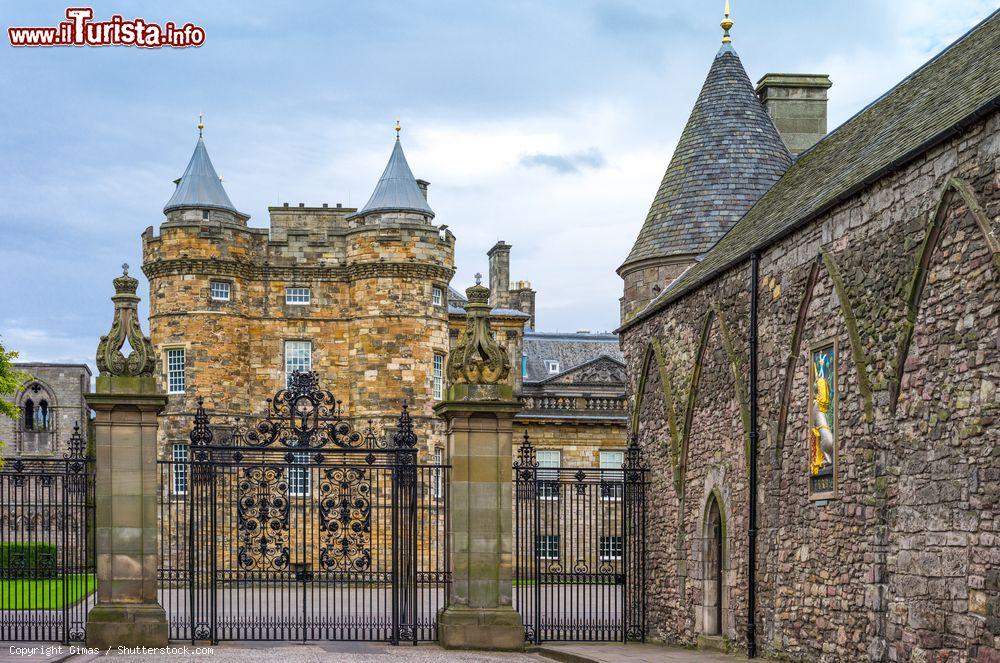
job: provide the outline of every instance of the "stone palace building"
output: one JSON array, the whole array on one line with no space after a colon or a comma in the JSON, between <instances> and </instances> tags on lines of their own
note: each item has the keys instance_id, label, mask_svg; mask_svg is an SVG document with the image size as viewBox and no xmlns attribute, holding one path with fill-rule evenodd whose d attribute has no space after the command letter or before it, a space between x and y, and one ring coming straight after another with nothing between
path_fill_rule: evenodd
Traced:
<instances>
[{"instance_id":1,"label":"stone palace building","mask_svg":"<svg viewBox=\"0 0 1000 663\"><path fill-rule=\"evenodd\" d=\"M1000 335L1000 13L995 13L832 132L826 135L827 77L767 74L753 87L729 38L730 18L722 23L726 33L632 250L619 272L624 281L621 336L634 406L633 424L651 467L648 557L648 633L656 640L747 651L796 661L1000 661Z\"/></svg>"},{"instance_id":2,"label":"stone palace building","mask_svg":"<svg viewBox=\"0 0 1000 663\"><path fill-rule=\"evenodd\" d=\"M445 395L447 354L465 326L465 297L449 285L454 274L455 236L445 225L437 225L427 197L429 183L413 177L397 133L389 161L364 207L284 205L269 208L270 227L254 228L231 201L209 158L199 125L199 137L191 160L164 209L164 222L143 232L143 269L150 286L150 335L159 363L158 377L169 398L159 431L163 455L183 461L198 399L202 397L213 422L225 426L249 415L259 415L294 370L313 370L342 403L343 413L361 430L371 423L380 434L393 430L402 402L408 402L422 451L430 461L444 459L444 424L430 409ZM562 452L587 465L620 461L621 451L602 455L601 449L620 450L625 443L627 415L623 358L615 335L582 333L552 335L535 332L535 292L528 281L510 281L510 246L501 240L488 252L493 328L515 368L509 379L526 404L517 420L521 433L526 430L557 459Z\"/></svg>"}]
</instances>

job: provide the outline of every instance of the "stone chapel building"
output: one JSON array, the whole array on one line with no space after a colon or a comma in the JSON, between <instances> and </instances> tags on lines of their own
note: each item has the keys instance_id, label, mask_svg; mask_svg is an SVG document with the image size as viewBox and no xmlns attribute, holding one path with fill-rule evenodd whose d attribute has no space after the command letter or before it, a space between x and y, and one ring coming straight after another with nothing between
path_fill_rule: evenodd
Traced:
<instances>
[{"instance_id":1,"label":"stone chapel building","mask_svg":"<svg viewBox=\"0 0 1000 663\"><path fill-rule=\"evenodd\" d=\"M652 470L648 530L648 633L656 640L757 652L764 656L817 661L1000 661L1000 312L1000 13L995 13L827 136L825 122L826 77L767 74L754 88L729 38L730 18L722 23L726 33L634 247L619 271L624 281L620 335L628 371L635 429Z\"/></svg>"}]
</instances>

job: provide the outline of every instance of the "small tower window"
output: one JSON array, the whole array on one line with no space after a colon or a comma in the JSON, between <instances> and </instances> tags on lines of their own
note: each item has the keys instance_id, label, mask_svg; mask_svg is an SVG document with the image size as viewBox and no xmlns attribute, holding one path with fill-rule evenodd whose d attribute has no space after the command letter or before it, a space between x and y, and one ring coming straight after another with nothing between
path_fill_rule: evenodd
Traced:
<instances>
[{"instance_id":1,"label":"small tower window","mask_svg":"<svg viewBox=\"0 0 1000 663\"><path fill-rule=\"evenodd\" d=\"M285 303L289 305L309 305L311 298L311 290L307 287L287 287L285 290Z\"/></svg>"},{"instance_id":2,"label":"small tower window","mask_svg":"<svg viewBox=\"0 0 1000 663\"><path fill-rule=\"evenodd\" d=\"M432 288L432 302L434 306L442 306L444 301L444 296L443 289L436 286Z\"/></svg>"},{"instance_id":3,"label":"small tower window","mask_svg":"<svg viewBox=\"0 0 1000 663\"><path fill-rule=\"evenodd\" d=\"M230 301L231 286L230 282L218 281L211 281L211 299L217 301Z\"/></svg>"},{"instance_id":4,"label":"small tower window","mask_svg":"<svg viewBox=\"0 0 1000 663\"><path fill-rule=\"evenodd\" d=\"M202 219L204 220L208 220L209 218L209 211L207 210L203 210L202 213Z\"/></svg>"}]
</instances>

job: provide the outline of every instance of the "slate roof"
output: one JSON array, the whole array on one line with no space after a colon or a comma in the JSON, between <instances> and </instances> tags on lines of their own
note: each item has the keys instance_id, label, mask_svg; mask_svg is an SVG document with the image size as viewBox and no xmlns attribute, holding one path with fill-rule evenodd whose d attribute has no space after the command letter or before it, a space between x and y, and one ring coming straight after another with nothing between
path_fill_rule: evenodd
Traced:
<instances>
[{"instance_id":1,"label":"slate roof","mask_svg":"<svg viewBox=\"0 0 1000 663\"><path fill-rule=\"evenodd\" d=\"M641 313L621 327L625 330L729 268L809 222L957 132L1000 107L1000 9L797 158L785 174L699 262L683 274Z\"/></svg>"},{"instance_id":2,"label":"slate roof","mask_svg":"<svg viewBox=\"0 0 1000 663\"><path fill-rule=\"evenodd\" d=\"M398 136L390 158L369 200L355 215L361 215L378 211L412 211L434 216L411 171L404 154Z\"/></svg>"},{"instance_id":3,"label":"slate roof","mask_svg":"<svg viewBox=\"0 0 1000 663\"><path fill-rule=\"evenodd\" d=\"M203 139L199 137L193 154L171 197L163 208L164 213L178 209L218 209L240 214L235 208L224 188L221 180L217 174L207 152Z\"/></svg>"},{"instance_id":4,"label":"slate roof","mask_svg":"<svg viewBox=\"0 0 1000 663\"><path fill-rule=\"evenodd\" d=\"M640 260L703 252L712 246L781 176L792 160L773 123L757 96L737 54L730 44L724 44L715 58L651 206L645 222L623 267Z\"/></svg>"},{"instance_id":5,"label":"slate roof","mask_svg":"<svg viewBox=\"0 0 1000 663\"><path fill-rule=\"evenodd\" d=\"M525 332L523 339L523 351L527 359L527 370L523 379L524 383L541 382L578 367L602 356L606 356L618 362L624 362L617 335L612 334ZM561 366L558 374L550 374L545 364L545 360L557 360Z\"/></svg>"}]
</instances>

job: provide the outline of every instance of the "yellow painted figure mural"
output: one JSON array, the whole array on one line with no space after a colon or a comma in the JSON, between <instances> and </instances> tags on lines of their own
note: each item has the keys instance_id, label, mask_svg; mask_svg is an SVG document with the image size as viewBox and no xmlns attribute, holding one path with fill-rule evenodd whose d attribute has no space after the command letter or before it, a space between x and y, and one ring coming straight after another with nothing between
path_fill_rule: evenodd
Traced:
<instances>
[{"instance_id":1,"label":"yellow painted figure mural","mask_svg":"<svg viewBox=\"0 0 1000 663\"><path fill-rule=\"evenodd\" d=\"M832 489L832 481L835 453L835 427L836 423L835 410L835 349L832 345L816 349L811 352L811 372L812 382L811 423L810 437L811 443L810 468L812 477L831 476L831 481L813 481L814 492L824 492Z\"/></svg>"}]
</instances>

